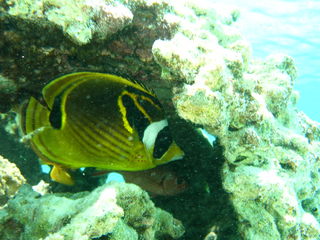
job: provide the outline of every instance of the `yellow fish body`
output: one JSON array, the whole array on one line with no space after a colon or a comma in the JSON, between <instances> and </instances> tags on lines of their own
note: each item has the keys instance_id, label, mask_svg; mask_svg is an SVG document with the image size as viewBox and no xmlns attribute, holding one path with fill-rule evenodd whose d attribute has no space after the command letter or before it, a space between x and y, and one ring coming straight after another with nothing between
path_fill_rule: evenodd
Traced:
<instances>
[{"instance_id":1,"label":"yellow fish body","mask_svg":"<svg viewBox=\"0 0 320 240\"><path fill-rule=\"evenodd\" d=\"M100 169L132 171L145 170L182 157L183 153L173 140L170 134L167 121L164 116L164 112L156 96L141 85L117 76L108 74L88 72L81 72L65 75L50 82L42 91L43 98L41 102L33 97L27 103L22 114L22 129L31 142L32 147L41 159L46 163L54 166L51 172L51 178L58 182L66 184L73 184L73 180L67 170L85 167L95 167Z\"/></svg>"}]
</instances>

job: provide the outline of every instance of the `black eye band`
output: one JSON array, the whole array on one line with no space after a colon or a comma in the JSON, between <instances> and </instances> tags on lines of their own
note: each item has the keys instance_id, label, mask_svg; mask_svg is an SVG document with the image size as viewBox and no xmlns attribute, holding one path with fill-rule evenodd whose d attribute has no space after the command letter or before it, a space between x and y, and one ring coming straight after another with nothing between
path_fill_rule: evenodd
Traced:
<instances>
[{"instance_id":1,"label":"black eye band","mask_svg":"<svg viewBox=\"0 0 320 240\"><path fill-rule=\"evenodd\" d=\"M153 156L154 158L159 159L162 157L169 148L173 141L170 131L168 126L165 126L158 134L155 143L154 147Z\"/></svg>"}]
</instances>

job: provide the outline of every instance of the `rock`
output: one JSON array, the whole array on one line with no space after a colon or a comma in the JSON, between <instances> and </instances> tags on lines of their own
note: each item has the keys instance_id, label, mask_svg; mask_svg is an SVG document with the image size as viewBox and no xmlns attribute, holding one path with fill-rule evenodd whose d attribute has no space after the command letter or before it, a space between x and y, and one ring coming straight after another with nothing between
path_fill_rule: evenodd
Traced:
<instances>
[{"instance_id":1,"label":"rock","mask_svg":"<svg viewBox=\"0 0 320 240\"><path fill-rule=\"evenodd\" d=\"M10 200L7 207L0 211L0 224L5 227L0 228L0 236L7 236L1 239L39 239L50 240L59 239L70 240L77 239L87 240L106 236L110 239L147 239L161 239L161 236L169 236L173 239L179 238L184 233L184 229L181 223L172 217L172 215L154 206L147 193L142 190L138 187L132 184L118 183L108 183L98 188L91 192L81 192L74 194L48 194L42 195L32 190L30 185L24 185L17 194L14 199Z\"/></svg>"},{"instance_id":2,"label":"rock","mask_svg":"<svg viewBox=\"0 0 320 240\"><path fill-rule=\"evenodd\" d=\"M126 26L131 23L133 16L132 12L126 7L120 3L109 3L101 0L95 1L62 1L46 0L35 3L32 1L9 1L6 2L10 6L8 13L9 15L21 18L25 21L34 22L35 24L48 25L54 24L62 28L66 35L78 44L85 44L89 42L95 34L101 38L105 38L122 29Z\"/></svg>"},{"instance_id":3,"label":"rock","mask_svg":"<svg viewBox=\"0 0 320 240\"><path fill-rule=\"evenodd\" d=\"M58 75L81 70L108 72L140 81L154 89L170 116L179 116L215 136L223 152L219 159L194 148L195 142L186 143L186 149L195 153L192 159L186 160L186 165L190 164L194 172L192 180L199 189L207 188L208 192L187 195L183 200L191 206L204 202L198 209L179 210L180 205L174 205L186 220L195 219L186 229L196 232L195 221L207 222L205 227L201 227L202 235L211 238L224 238L228 231L223 231L218 220L212 221L222 209L228 208L228 201L219 201L217 206L211 204L213 199L223 200L223 194L213 195L212 179L220 179L232 203L238 220L237 233L247 239L318 239L320 234L318 203L320 188L319 160L320 148L320 126L295 107L299 95L294 89L296 70L293 59L289 56L277 54L262 60L252 58L250 45L240 33L237 24L239 10L210 1L177 1L147 0L117 1L75 1L59 0L19 1L8 0L0 2L0 46L6 46L0 57L2 75L9 89L10 100L0 98L0 105L5 104L4 111L35 94L39 94L45 84ZM165 224L168 215L149 206L145 216L139 212L139 206L130 208L132 194L122 194L116 185L105 185L91 193L80 193L72 197L47 194L41 197L30 190L24 190L0 214L2 221L8 227L4 234L9 239L18 239L20 235L56 239L77 234L78 239L98 236L112 232L110 239L151 239L158 236L156 225L171 233L172 238L179 237L182 231L179 223L171 217ZM87 214L88 209L94 210L95 203L105 191L116 193L107 199L110 209L104 209L100 216L104 219L110 219L111 226L92 217L92 224L102 224L101 231L89 228L90 218L80 223L82 227L78 233L73 230L74 224ZM46 228L41 230L40 225L32 224L33 218L24 212L18 203L19 199L32 209L36 209L34 202L38 202L39 209L33 212ZM70 204L71 219L52 210L60 201ZM51 209L52 217L57 223L56 228L48 220L45 208L39 203L51 200L46 209ZM212 169L217 162L223 162L222 171ZM88 204L81 210L73 206L83 201ZM141 203L149 203L146 197L138 194ZM217 226L218 231L210 232L210 225ZM189 211L201 215L189 217ZM228 236L227 239L238 239L240 236ZM233 224L229 224L231 231L237 228ZM185 139L192 138L190 130ZM165 207L172 207L167 199ZM201 183L200 176L208 177ZM183 131L177 127L173 132ZM122 206L120 196L124 196Z\"/></svg>"},{"instance_id":4,"label":"rock","mask_svg":"<svg viewBox=\"0 0 320 240\"><path fill-rule=\"evenodd\" d=\"M224 189L229 192L239 220L239 230L244 239L318 239L320 234L320 226L317 220L318 215L310 205L318 201L315 194L319 191L319 155L320 151L319 124L311 121L296 108L297 94L292 88L296 77L296 68L291 57L279 54L273 55L262 61L251 59L249 45L238 32L232 20L232 10L229 14L229 21L217 11L214 4L208 4L205 9L195 3L186 11L180 10L178 31L170 40L156 40L153 46L153 54L164 71L171 73L162 76L169 81L178 82L173 98L176 109L181 117L201 126L217 138L224 149L225 162L222 176ZM185 9L182 3L178 9Z\"/></svg>"},{"instance_id":5,"label":"rock","mask_svg":"<svg viewBox=\"0 0 320 240\"><path fill-rule=\"evenodd\" d=\"M14 163L10 163L9 161L1 156L0 157L0 206L4 205L8 200L9 199L13 197L18 190L20 186L26 182L25 178L22 176L19 170Z\"/></svg>"}]
</instances>

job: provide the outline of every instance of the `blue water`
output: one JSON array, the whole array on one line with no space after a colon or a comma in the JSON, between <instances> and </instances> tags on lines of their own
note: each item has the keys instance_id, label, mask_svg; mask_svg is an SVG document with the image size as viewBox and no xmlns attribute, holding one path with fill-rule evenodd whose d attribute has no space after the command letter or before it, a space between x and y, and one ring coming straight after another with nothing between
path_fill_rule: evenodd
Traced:
<instances>
[{"instance_id":1,"label":"blue water","mask_svg":"<svg viewBox=\"0 0 320 240\"><path fill-rule=\"evenodd\" d=\"M300 92L300 98L298 104L299 109L303 110L310 118L320 122L320 107L316 105L320 102L320 5L320 1L292 0L283 1L277 0L264 0L260 1L252 0L224 0L223 2L227 4L231 4L238 7L241 11L239 22L244 36L251 42L253 50L253 56L259 58L264 58L272 53L284 53L293 57L298 69L298 78L295 84L295 89Z\"/></svg>"}]
</instances>

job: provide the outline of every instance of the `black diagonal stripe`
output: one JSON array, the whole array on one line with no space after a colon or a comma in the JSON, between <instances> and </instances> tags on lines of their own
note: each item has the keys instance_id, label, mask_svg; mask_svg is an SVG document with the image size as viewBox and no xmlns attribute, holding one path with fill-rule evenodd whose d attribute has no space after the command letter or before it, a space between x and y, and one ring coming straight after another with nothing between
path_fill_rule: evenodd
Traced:
<instances>
[{"instance_id":1,"label":"black diagonal stripe","mask_svg":"<svg viewBox=\"0 0 320 240\"><path fill-rule=\"evenodd\" d=\"M88 135L84 135L82 134L83 131L82 130L77 123L73 122L68 124L68 128L70 129L70 132L77 142L87 151L91 154L98 157L103 157L109 154L109 153L110 152L105 149L97 147L97 145L92 142L94 141L90 141L91 139L92 138L88 139ZM80 132L78 131L82 131L82 132Z\"/></svg>"},{"instance_id":2,"label":"black diagonal stripe","mask_svg":"<svg viewBox=\"0 0 320 240\"><path fill-rule=\"evenodd\" d=\"M119 130L116 126L108 123L110 125L108 126L104 123L101 121L95 121L85 116L81 117L86 120L86 122L90 124L91 128L94 128L99 130L97 131L96 129L96 134L100 137L107 142L108 142L112 141L109 139L114 139L115 142L119 142L122 145L128 148L132 147L131 146L128 141L128 137L130 136L123 135L125 134ZM122 147L122 149L128 153L129 152L124 149ZM123 136L122 137L122 138L118 136L117 135Z\"/></svg>"},{"instance_id":3,"label":"black diagonal stripe","mask_svg":"<svg viewBox=\"0 0 320 240\"><path fill-rule=\"evenodd\" d=\"M78 131L74 131L78 134L82 133L81 132L85 133L85 135L81 134L83 136L80 136L82 140L86 142L87 147L89 146L96 151L100 152L104 152L110 155L113 155L114 160L118 159L118 157L122 153L114 150L118 148L115 145L114 147L116 148L111 148L111 146L108 146L97 141L92 135L91 129L87 129L86 127L80 125L82 125L82 124L76 121L72 121L74 126L77 127ZM103 146L103 148L97 148L97 146L98 144Z\"/></svg>"},{"instance_id":4,"label":"black diagonal stripe","mask_svg":"<svg viewBox=\"0 0 320 240\"><path fill-rule=\"evenodd\" d=\"M126 155L130 155L130 151L129 153L128 151L117 144L119 142L111 136L108 138L106 138L107 135L104 136L102 135L101 143L99 140L98 142L107 148L114 147L111 149L117 149L119 150L118 154L122 154L123 156L124 152ZM94 134L96 134L96 136L101 136L101 132L100 134L98 130L97 132L95 125L89 119L87 123L86 120L84 117L82 119L86 125L90 125L92 127L89 129L91 132L90 132L87 131L89 135L92 131L93 135ZM94 137L95 136L90 136L92 137L97 141Z\"/></svg>"},{"instance_id":5,"label":"black diagonal stripe","mask_svg":"<svg viewBox=\"0 0 320 240\"><path fill-rule=\"evenodd\" d=\"M101 158L107 158L109 157L114 158L118 156L118 154L110 151L101 151L101 149L100 148L97 152L96 148L86 141L85 141L83 137L78 134L78 130L76 129L72 126L73 127L69 127L70 132L69 132L72 136L78 143L82 148L90 154L96 157Z\"/></svg>"}]
</instances>

